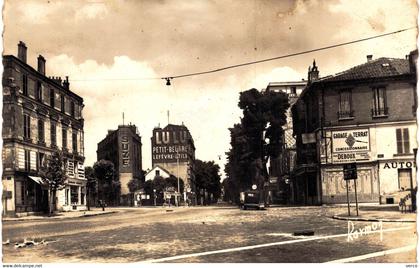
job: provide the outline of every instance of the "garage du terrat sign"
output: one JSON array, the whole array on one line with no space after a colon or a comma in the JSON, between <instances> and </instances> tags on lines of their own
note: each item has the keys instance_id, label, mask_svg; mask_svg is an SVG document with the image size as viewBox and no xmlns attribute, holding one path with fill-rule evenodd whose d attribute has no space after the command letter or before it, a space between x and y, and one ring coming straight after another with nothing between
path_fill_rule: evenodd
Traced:
<instances>
[{"instance_id":1,"label":"garage du terrat sign","mask_svg":"<svg viewBox=\"0 0 420 268\"><path fill-rule=\"evenodd\" d=\"M188 143L188 132L184 130L173 130L169 131L157 131L154 133L152 149L152 159L154 163L158 163L173 162L187 160L188 158L188 153L190 150L190 146Z\"/></svg>"},{"instance_id":2,"label":"garage du terrat sign","mask_svg":"<svg viewBox=\"0 0 420 268\"><path fill-rule=\"evenodd\" d=\"M333 131L332 134L332 151L333 163L345 163L361 161L369 161L370 157L370 148L369 129L355 129L357 130Z\"/></svg>"}]
</instances>

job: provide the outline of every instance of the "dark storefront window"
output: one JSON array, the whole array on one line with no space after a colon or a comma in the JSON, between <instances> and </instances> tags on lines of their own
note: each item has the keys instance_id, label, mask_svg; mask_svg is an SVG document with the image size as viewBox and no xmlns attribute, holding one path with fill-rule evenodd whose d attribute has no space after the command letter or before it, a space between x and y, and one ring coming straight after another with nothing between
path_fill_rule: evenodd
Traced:
<instances>
[{"instance_id":1,"label":"dark storefront window","mask_svg":"<svg viewBox=\"0 0 420 268\"><path fill-rule=\"evenodd\" d=\"M401 129L396 129L397 150L397 153L400 154L406 154L410 153L409 148L410 147L409 142L409 132L408 128L405 128Z\"/></svg>"},{"instance_id":2,"label":"dark storefront window","mask_svg":"<svg viewBox=\"0 0 420 268\"><path fill-rule=\"evenodd\" d=\"M78 187L76 186L70 186L71 202L71 204L77 204L78 202Z\"/></svg>"},{"instance_id":3,"label":"dark storefront window","mask_svg":"<svg viewBox=\"0 0 420 268\"><path fill-rule=\"evenodd\" d=\"M16 205L23 205L24 203L24 183L21 181L16 181L15 184L15 193Z\"/></svg>"}]
</instances>

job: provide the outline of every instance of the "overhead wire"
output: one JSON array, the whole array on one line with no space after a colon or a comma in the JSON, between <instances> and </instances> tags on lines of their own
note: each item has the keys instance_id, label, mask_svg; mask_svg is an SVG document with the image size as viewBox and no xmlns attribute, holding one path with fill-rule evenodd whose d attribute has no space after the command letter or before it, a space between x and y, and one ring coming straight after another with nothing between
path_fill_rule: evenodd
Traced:
<instances>
[{"instance_id":1,"label":"overhead wire","mask_svg":"<svg viewBox=\"0 0 420 268\"><path fill-rule=\"evenodd\" d=\"M336 44L308 50L292 53L274 57L258 60L231 65L215 69L205 71L195 72L177 75L156 77L132 78L116 78L92 79L72 79L69 81L93 81L104 80L108 81L125 80L129 81L132 80L153 80L162 79L166 81L167 85L170 81L174 79L195 76L210 74L227 70L246 66L256 64L297 56L311 53L324 50L330 49L362 42L387 36L392 35L418 28L417 26L413 27L402 29L395 31L377 35L359 39Z\"/></svg>"}]
</instances>

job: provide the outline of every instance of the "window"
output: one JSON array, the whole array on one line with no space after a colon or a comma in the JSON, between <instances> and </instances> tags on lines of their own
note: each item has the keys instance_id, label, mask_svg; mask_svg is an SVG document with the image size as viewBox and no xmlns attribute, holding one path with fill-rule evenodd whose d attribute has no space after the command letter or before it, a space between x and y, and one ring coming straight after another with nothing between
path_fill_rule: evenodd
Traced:
<instances>
[{"instance_id":1,"label":"window","mask_svg":"<svg viewBox=\"0 0 420 268\"><path fill-rule=\"evenodd\" d=\"M44 166L45 154L43 153L38 153L37 169L39 170L40 168Z\"/></svg>"},{"instance_id":2,"label":"window","mask_svg":"<svg viewBox=\"0 0 420 268\"><path fill-rule=\"evenodd\" d=\"M74 129L72 135L72 150L75 154L77 151L77 133Z\"/></svg>"},{"instance_id":3,"label":"window","mask_svg":"<svg viewBox=\"0 0 420 268\"><path fill-rule=\"evenodd\" d=\"M70 108L70 112L72 117L75 117L75 104L72 100Z\"/></svg>"},{"instance_id":4,"label":"window","mask_svg":"<svg viewBox=\"0 0 420 268\"><path fill-rule=\"evenodd\" d=\"M56 146L57 142L56 144L56 124L52 122L51 123L51 127L50 131L51 139L51 144L52 146Z\"/></svg>"},{"instance_id":5,"label":"window","mask_svg":"<svg viewBox=\"0 0 420 268\"><path fill-rule=\"evenodd\" d=\"M70 186L71 203L72 204L78 204L78 198L79 196L78 191L79 187L75 186Z\"/></svg>"},{"instance_id":6,"label":"window","mask_svg":"<svg viewBox=\"0 0 420 268\"><path fill-rule=\"evenodd\" d=\"M68 200L69 202L69 192L70 190L69 189L65 189L65 205L68 205L69 204Z\"/></svg>"},{"instance_id":7,"label":"window","mask_svg":"<svg viewBox=\"0 0 420 268\"><path fill-rule=\"evenodd\" d=\"M62 130L62 147L63 149L67 149L67 130L68 129L64 128Z\"/></svg>"},{"instance_id":8,"label":"window","mask_svg":"<svg viewBox=\"0 0 420 268\"><path fill-rule=\"evenodd\" d=\"M28 96L28 79L27 75L23 74L22 77L22 86L23 94L26 96Z\"/></svg>"},{"instance_id":9,"label":"window","mask_svg":"<svg viewBox=\"0 0 420 268\"><path fill-rule=\"evenodd\" d=\"M30 169L30 152L29 150L25 150L24 153L24 159L25 167L25 171L28 171L29 173Z\"/></svg>"},{"instance_id":10,"label":"window","mask_svg":"<svg viewBox=\"0 0 420 268\"><path fill-rule=\"evenodd\" d=\"M410 150L409 137L409 132L408 128L405 128L401 129L396 129L397 150L397 153L400 154L406 154L410 153L409 148Z\"/></svg>"},{"instance_id":11,"label":"window","mask_svg":"<svg viewBox=\"0 0 420 268\"><path fill-rule=\"evenodd\" d=\"M44 143L45 141L44 125L44 121L42 119L38 119L38 138L39 142Z\"/></svg>"},{"instance_id":12,"label":"window","mask_svg":"<svg viewBox=\"0 0 420 268\"><path fill-rule=\"evenodd\" d=\"M15 188L15 193L16 205L23 205L24 203L24 192L25 194L24 183L21 181L16 181L15 184L16 190Z\"/></svg>"},{"instance_id":13,"label":"window","mask_svg":"<svg viewBox=\"0 0 420 268\"><path fill-rule=\"evenodd\" d=\"M53 107L55 106L55 96L54 89L51 88L50 91L50 96L49 94L50 100L50 106Z\"/></svg>"},{"instance_id":14,"label":"window","mask_svg":"<svg viewBox=\"0 0 420 268\"><path fill-rule=\"evenodd\" d=\"M30 139L30 116L26 114L24 114L24 123L23 127L24 133L24 138L26 139Z\"/></svg>"},{"instance_id":15,"label":"window","mask_svg":"<svg viewBox=\"0 0 420 268\"><path fill-rule=\"evenodd\" d=\"M64 95L61 95L61 112L63 112L64 114L65 110L65 99Z\"/></svg>"},{"instance_id":16,"label":"window","mask_svg":"<svg viewBox=\"0 0 420 268\"><path fill-rule=\"evenodd\" d=\"M292 95L296 95L296 87L292 86L294 87L291 87L291 93Z\"/></svg>"},{"instance_id":17,"label":"window","mask_svg":"<svg viewBox=\"0 0 420 268\"><path fill-rule=\"evenodd\" d=\"M155 172L155 176L160 176L160 170L156 170Z\"/></svg>"},{"instance_id":18,"label":"window","mask_svg":"<svg viewBox=\"0 0 420 268\"><path fill-rule=\"evenodd\" d=\"M412 185L411 179L412 181L412 170L410 169L398 169L398 177L399 189L402 190L407 190L412 188L411 183Z\"/></svg>"},{"instance_id":19,"label":"window","mask_svg":"<svg viewBox=\"0 0 420 268\"><path fill-rule=\"evenodd\" d=\"M384 116L388 114L388 110L386 106L386 95L385 88L383 87L373 88L373 99L372 116Z\"/></svg>"},{"instance_id":20,"label":"window","mask_svg":"<svg viewBox=\"0 0 420 268\"><path fill-rule=\"evenodd\" d=\"M37 82L36 95L36 99L40 101L42 101L42 85L40 81Z\"/></svg>"},{"instance_id":21,"label":"window","mask_svg":"<svg viewBox=\"0 0 420 268\"><path fill-rule=\"evenodd\" d=\"M353 114L351 108L352 104L351 103L351 90L342 90L340 91L339 110L339 118L349 118L353 116Z\"/></svg>"}]
</instances>

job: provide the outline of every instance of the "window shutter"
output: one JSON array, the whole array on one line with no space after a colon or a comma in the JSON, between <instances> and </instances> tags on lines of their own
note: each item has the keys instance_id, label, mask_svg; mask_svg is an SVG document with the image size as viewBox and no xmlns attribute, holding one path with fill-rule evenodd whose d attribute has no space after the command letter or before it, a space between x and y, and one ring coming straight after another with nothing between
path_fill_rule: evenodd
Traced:
<instances>
[{"instance_id":1,"label":"window shutter","mask_svg":"<svg viewBox=\"0 0 420 268\"><path fill-rule=\"evenodd\" d=\"M409 133L408 128L404 128L403 131L403 139L404 153L410 153L409 137Z\"/></svg>"},{"instance_id":2,"label":"window shutter","mask_svg":"<svg viewBox=\"0 0 420 268\"><path fill-rule=\"evenodd\" d=\"M403 150L402 147L402 136L401 129L396 129L396 133L397 147L397 153L399 154L403 153L402 150Z\"/></svg>"}]
</instances>

